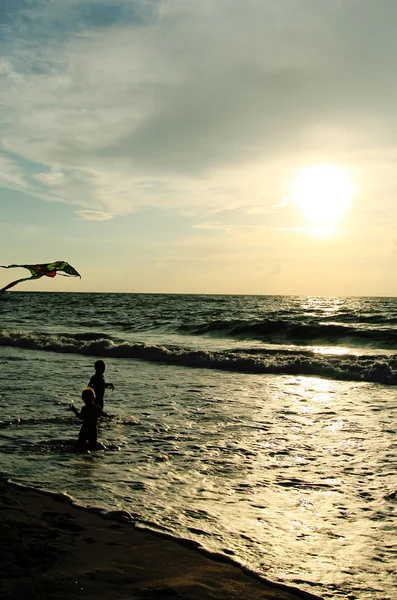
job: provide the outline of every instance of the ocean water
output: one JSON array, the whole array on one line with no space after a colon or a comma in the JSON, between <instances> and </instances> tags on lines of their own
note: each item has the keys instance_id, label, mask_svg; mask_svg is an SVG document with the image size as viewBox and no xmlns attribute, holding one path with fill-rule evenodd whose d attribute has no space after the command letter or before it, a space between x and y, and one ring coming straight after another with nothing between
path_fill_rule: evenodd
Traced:
<instances>
[{"instance_id":1,"label":"ocean water","mask_svg":"<svg viewBox=\"0 0 397 600\"><path fill-rule=\"evenodd\" d=\"M39 488L67 494L81 505L128 511L139 524L198 542L208 550L225 555L269 579L324 597L393 600L397 595L397 298L357 298L38 293L10 292L0 298L0 472L16 481ZM75 446L80 424L69 408L71 400L79 407L81 391L94 372L93 363L99 357L106 361L106 380L115 384L115 391L106 390L104 409L116 417L100 425L100 438L106 448L95 452L79 452Z\"/></svg>"}]
</instances>

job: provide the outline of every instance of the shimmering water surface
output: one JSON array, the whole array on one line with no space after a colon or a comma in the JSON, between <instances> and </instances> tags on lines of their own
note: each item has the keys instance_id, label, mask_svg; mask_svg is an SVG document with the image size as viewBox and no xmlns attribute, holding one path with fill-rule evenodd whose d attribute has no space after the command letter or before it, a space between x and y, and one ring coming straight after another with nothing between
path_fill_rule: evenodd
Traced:
<instances>
[{"instance_id":1,"label":"shimmering water surface","mask_svg":"<svg viewBox=\"0 0 397 600\"><path fill-rule=\"evenodd\" d=\"M397 598L397 400L397 299L87 294L17 293L7 293L0 299L0 471L23 483L66 493L82 504L127 510L143 524L200 542L206 548L226 555L271 579L327 597L391 600ZM106 377L117 389L105 393L105 409L116 416L114 421L101 424L100 437L108 449L90 453L79 453L74 446L80 424L69 409L71 399L79 406L81 390L93 373L93 363L98 356L107 362Z\"/></svg>"}]
</instances>

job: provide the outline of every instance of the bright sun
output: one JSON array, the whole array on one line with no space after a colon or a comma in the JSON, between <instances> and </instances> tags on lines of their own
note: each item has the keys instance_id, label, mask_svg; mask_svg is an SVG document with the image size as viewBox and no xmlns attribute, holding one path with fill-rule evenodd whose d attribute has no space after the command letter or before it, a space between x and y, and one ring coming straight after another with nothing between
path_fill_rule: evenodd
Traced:
<instances>
[{"instance_id":1,"label":"bright sun","mask_svg":"<svg viewBox=\"0 0 397 600\"><path fill-rule=\"evenodd\" d=\"M343 214L348 208L355 193L355 185L353 180L346 169L330 163L324 163L315 165L302 169L292 185L291 190L290 200L298 205L305 214L314 229L324 234L331 232L338 221L342 218Z\"/></svg>"}]
</instances>

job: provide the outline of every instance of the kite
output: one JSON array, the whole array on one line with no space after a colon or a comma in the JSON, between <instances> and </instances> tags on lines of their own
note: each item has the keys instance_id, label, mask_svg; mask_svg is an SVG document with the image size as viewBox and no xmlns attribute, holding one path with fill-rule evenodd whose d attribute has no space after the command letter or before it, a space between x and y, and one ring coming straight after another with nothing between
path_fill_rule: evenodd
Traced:
<instances>
[{"instance_id":1,"label":"kite","mask_svg":"<svg viewBox=\"0 0 397 600\"><path fill-rule=\"evenodd\" d=\"M32 276L28 277L22 278L12 282L0 290L0 295L10 288L23 281L40 278L44 276L50 277L52 278L56 276L57 272L64 272L58 274L65 276L81 277L81 275L68 263L64 261L59 261L46 264L24 265L18 265L14 264L6 266L0 265L1 268L25 268L29 270Z\"/></svg>"}]
</instances>

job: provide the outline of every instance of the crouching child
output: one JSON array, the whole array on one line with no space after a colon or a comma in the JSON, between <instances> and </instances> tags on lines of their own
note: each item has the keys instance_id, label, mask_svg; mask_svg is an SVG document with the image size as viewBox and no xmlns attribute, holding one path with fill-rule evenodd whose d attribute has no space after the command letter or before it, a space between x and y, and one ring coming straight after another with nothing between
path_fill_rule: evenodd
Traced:
<instances>
[{"instance_id":1,"label":"crouching child","mask_svg":"<svg viewBox=\"0 0 397 600\"><path fill-rule=\"evenodd\" d=\"M91 449L93 450L97 449L98 423L100 417L112 418L110 414L105 413L99 405L95 404L95 393L93 389L87 386L82 392L82 398L84 405L80 412L79 412L72 403L71 408L77 417L83 421L78 440L79 447Z\"/></svg>"}]
</instances>

